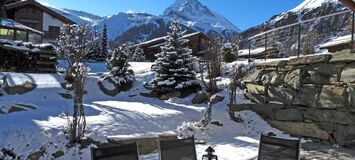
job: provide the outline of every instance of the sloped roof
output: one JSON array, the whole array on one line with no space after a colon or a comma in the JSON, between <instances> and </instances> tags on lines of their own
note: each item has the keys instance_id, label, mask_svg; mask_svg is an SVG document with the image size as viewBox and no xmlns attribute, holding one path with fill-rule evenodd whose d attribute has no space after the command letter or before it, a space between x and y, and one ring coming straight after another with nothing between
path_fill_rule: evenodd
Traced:
<instances>
[{"instance_id":1,"label":"sloped roof","mask_svg":"<svg viewBox=\"0 0 355 160\"><path fill-rule=\"evenodd\" d=\"M353 11L355 11L355 0L338 0L341 2L345 5L350 9Z\"/></svg>"},{"instance_id":2,"label":"sloped roof","mask_svg":"<svg viewBox=\"0 0 355 160\"><path fill-rule=\"evenodd\" d=\"M28 5L32 5L37 7L56 18L62 21L67 24L76 24L73 21L61 15L47 7L34 0L24 0L20 1L8 4L5 6L6 10L9 10L24 6Z\"/></svg>"},{"instance_id":3,"label":"sloped roof","mask_svg":"<svg viewBox=\"0 0 355 160\"><path fill-rule=\"evenodd\" d=\"M149 48L153 48L158 47L164 44L165 40L166 40L167 36L163 36L165 37L161 37L150 40L149 41L143 42L139 44L134 45L131 47L135 47L139 45L142 46L146 46L153 45ZM207 38L207 37L204 33L200 32L196 32L188 34L187 34L180 38L184 39L199 35L200 35Z\"/></svg>"},{"instance_id":4,"label":"sloped roof","mask_svg":"<svg viewBox=\"0 0 355 160\"><path fill-rule=\"evenodd\" d=\"M1 19L0 17L0 26L2 26L15 29L15 28L21 30L28 31L39 34L43 35L44 33L40 31L34 29L21 24L9 19Z\"/></svg>"}]
</instances>

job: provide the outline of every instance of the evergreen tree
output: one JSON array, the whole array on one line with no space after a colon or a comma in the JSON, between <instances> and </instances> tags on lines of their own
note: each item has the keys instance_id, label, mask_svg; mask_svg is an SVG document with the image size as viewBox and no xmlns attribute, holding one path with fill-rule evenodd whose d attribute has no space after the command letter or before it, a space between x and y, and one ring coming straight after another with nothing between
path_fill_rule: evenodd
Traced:
<instances>
[{"instance_id":1,"label":"evergreen tree","mask_svg":"<svg viewBox=\"0 0 355 160\"><path fill-rule=\"evenodd\" d=\"M235 53L236 55L235 50L235 46L231 43L227 43L223 45L221 49L224 57L224 62L230 63L234 61L235 61L236 58Z\"/></svg>"},{"instance_id":2,"label":"evergreen tree","mask_svg":"<svg viewBox=\"0 0 355 160\"><path fill-rule=\"evenodd\" d=\"M88 54L87 53L87 58L88 60L97 61L104 61L106 57L104 57L102 56L100 47L99 42L99 35L96 29L95 31L93 31L92 35L92 39L96 40L95 41L95 42L92 47Z\"/></svg>"},{"instance_id":3,"label":"evergreen tree","mask_svg":"<svg viewBox=\"0 0 355 160\"><path fill-rule=\"evenodd\" d=\"M104 78L111 78L115 83L119 85L132 82L134 81L134 73L132 69L129 69L130 65L128 63L124 54L124 46L121 46L119 47L113 51L112 57L107 60L107 67L110 71L110 74Z\"/></svg>"},{"instance_id":4,"label":"evergreen tree","mask_svg":"<svg viewBox=\"0 0 355 160\"><path fill-rule=\"evenodd\" d=\"M135 50L131 58L130 59L131 61L136 62L144 62L146 61L145 54L143 48L142 49L140 45L138 45Z\"/></svg>"},{"instance_id":5,"label":"evergreen tree","mask_svg":"<svg viewBox=\"0 0 355 160\"><path fill-rule=\"evenodd\" d=\"M107 30L107 26L105 23L102 30L101 39L101 45L100 50L101 48L100 57L104 60L108 55L108 43Z\"/></svg>"},{"instance_id":6,"label":"evergreen tree","mask_svg":"<svg viewBox=\"0 0 355 160\"><path fill-rule=\"evenodd\" d=\"M167 92L172 91L176 89L182 89L187 88L194 84L192 80L195 80L195 76L196 74L194 65L196 64L196 58L192 56L192 50L186 47L188 40L186 39L182 39L182 37L185 33L185 31L181 31L181 28L177 22L173 22L170 27L171 31L168 35L165 44L161 48L162 51L156 55L157 59L153 68L156 73L156 77L152 82L153 88L155 91L162 92Z\"/></svg>"},{"instance_id":7,"label":"evergreen tree","mask_svg":"<svg viewBox=\"0 0 355 160\"><path fill-rule=\"evenodd\" d=\"M121 46L123 54L127 60L130 59L132 55L131 56L131 52L129 46L130 45L124 44Z\"/></svg>"}]
</instances>

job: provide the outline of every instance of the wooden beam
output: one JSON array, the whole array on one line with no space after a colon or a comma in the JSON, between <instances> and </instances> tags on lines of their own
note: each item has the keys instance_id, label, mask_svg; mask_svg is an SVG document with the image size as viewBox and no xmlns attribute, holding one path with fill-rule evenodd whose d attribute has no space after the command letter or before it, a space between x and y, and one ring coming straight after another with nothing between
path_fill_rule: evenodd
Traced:
<instances>
[{"instance_id":1,"label":"wooden beam","mask_svg":"<svg viewBox=\"0 0 355 160\"><path fill-rule=\"evenodd\" d=\"M353 11L355 11L355 2L352 0L338 0L345 5L350 9Z\"/></svg>"}]
</instances>

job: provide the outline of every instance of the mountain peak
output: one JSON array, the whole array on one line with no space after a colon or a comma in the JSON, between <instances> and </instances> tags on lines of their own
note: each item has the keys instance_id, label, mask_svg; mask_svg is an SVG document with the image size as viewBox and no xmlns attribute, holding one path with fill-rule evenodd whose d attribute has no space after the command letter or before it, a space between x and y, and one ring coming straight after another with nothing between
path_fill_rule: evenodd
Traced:
<instances>
[{"instance_id":1,"label":"mountain peak","mask_svg":"<svg viewBox=\"0 0 355 160\"><path fill-rule=\"evenodd\" d=\"M239 32L239 29L235 26L223 16L211 10L206 6L202 5L199 0L176 0L175 3L166 9L163 16L176 20L180 23L193 28L197 28L197 30L201 30L206 33L213 32L217 32L221 33L227 30L230 31L234 31Z\"/></svg>"},{"instance_id":2,"label":"mountain peak","mask_svg":"<svg viewBox=\"0 0 355 160\"><path fill-rule=\"evenodd\" d=\"M300 12L304 10L309 10L320 7L322 4L327 3L335 3L335 4L339 3L338 0L306 0L299 5L291 10L289 11L294 12Z\"/></svg>"}]
</instances>

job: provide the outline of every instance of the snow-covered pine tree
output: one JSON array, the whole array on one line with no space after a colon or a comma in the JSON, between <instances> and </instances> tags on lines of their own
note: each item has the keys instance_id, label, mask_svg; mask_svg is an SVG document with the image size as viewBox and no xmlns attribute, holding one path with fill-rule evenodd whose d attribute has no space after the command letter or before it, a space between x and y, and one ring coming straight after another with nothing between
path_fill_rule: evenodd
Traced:
<instances>
[{"instance_id":1,"label":"snow-covered pine tree","mask_svg":"<svg viewBox=\"0 0 355 160\"><path fill-rule=\"evenodd\" d=\"M92 38L96 43L93 44L92 48L88 54L87 55L87 59L93 61L103 61L107 58L104 56L102 56L99 42L99 34L97 30L94 30L92 33Z\"/></svg>"},{"instance_id":2,"label":"snow-covered pine tree","mask_svg":"<svg viewBox=\"0 0 355 160\"><path fill-rule=\"evenodd\" d=\"M100 55L100 57L102 57L104 61L108 55L108 43L107 30L107 26L105 23L102 30L101 38Z\"/></svg>"},{"instance_id":3,"label":"snow-covered pine tree","mask_svg":"<svg viewBox=\"0 0 355 160\"><path fill-rule=\"evenodd\" d=\"M234 61L235 61L236 58L235 53L235 45L231 43L226 43L222 46L221 50L224 57L224 62L230 63Z\"/></svg>"},{"instance_id":4,"label":"snow-covered pine tree","mask_svg":"<svg viewBox=\"0 0 355 160\"><path fill-rule=\"evenodd\" d=\"M132 54L130 48L131 47L127 44L124 44L120 47L123 49L121 49L123 53L124 57L125 55L126 60L129 60L131 58Z\"/></svg>"},{"instance_id":5,"label":"snow-covered pine tree","mask_svg":"<svg viewBox=\"0 0 355 160\"><path fill-rule=\"evenodd\" d=\"M129 59L133 62L144 62L146 61L145 54L143 48L139 45L138 45L135 50L131 58Z\"/></svg>"},{"instance_id":6,"label":"snow-covered pine tree","mask_svg":"<svg viewBox=\"0 0 355 160\"><path fill-rule=\"evenodd\" d=\"M134 79L134 74L133 70L129 68L131 66L128 64L124 51L125 53L125 47L123 46L121 46L119 47L113 51L112 57L107 60L107 67L110 71L110 74L105 77L104 79L109 78L119 86L124 84L133 82L135 78Z\"/></svg>"},{"instance_id":7,"label":"snow-covered pine tree","mask_svg":"<svg viewBox=\"0 0 355 160\"><path fill-rule=\"evenodd\" d=\"M167 36L165 44L161 48L162 51L156 55L157 59L153 68L156 73L156 77L152 82L153 89L158 92L163 93L187 88L195 84L194 82L196 74L195 70L196 58L192 54L192 50L187 47L188 40L182 38L186 31L181 31L181 27L177 22L173 22L170 27L171 31Z\"/></svg>"}]
</instances>

